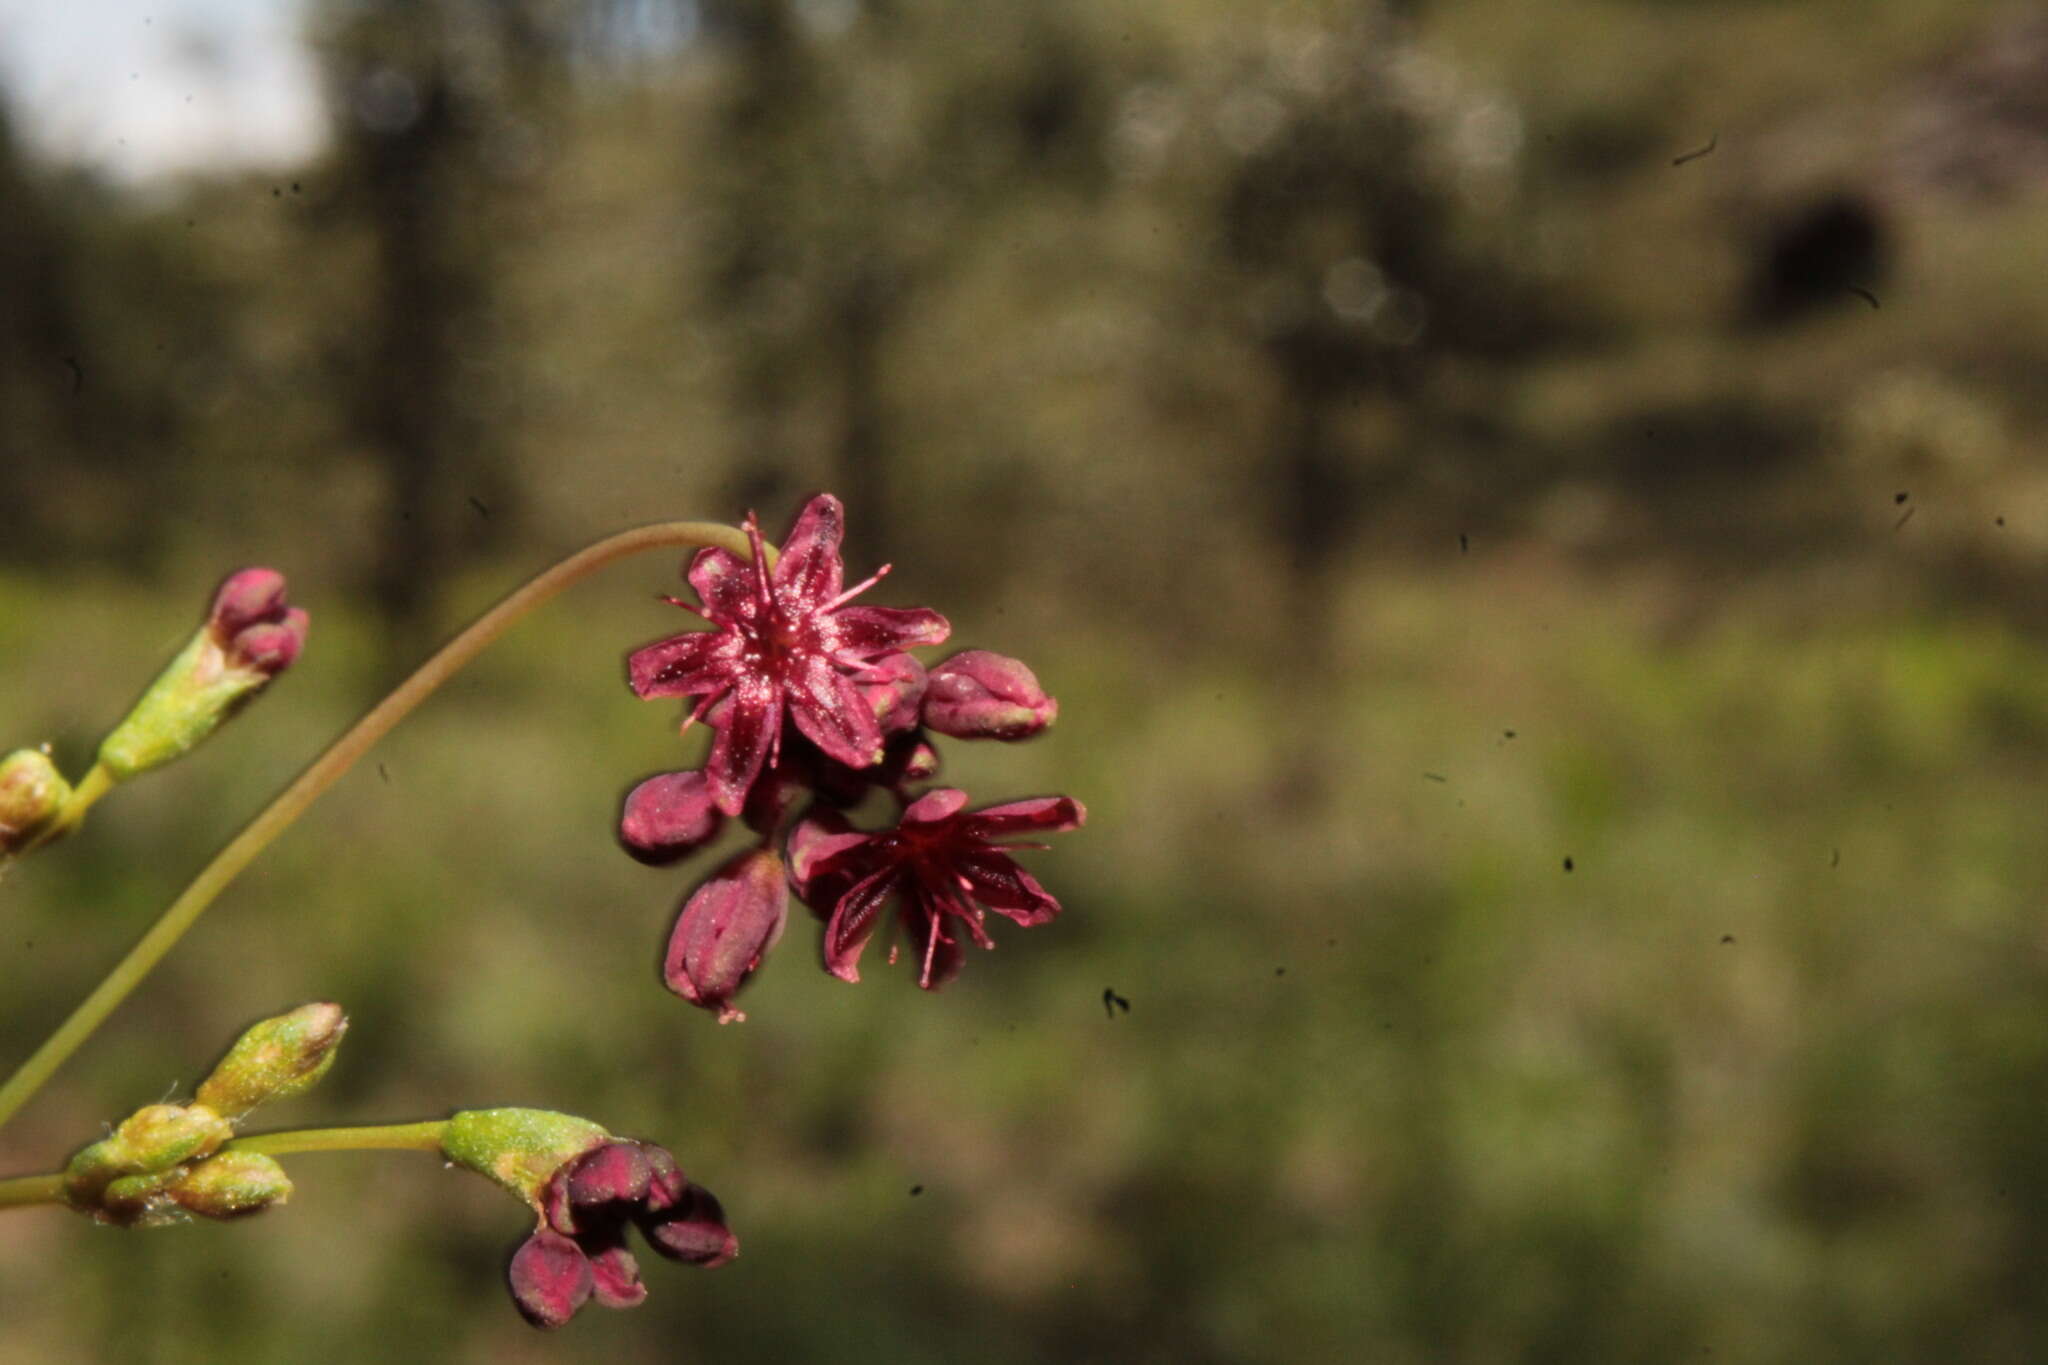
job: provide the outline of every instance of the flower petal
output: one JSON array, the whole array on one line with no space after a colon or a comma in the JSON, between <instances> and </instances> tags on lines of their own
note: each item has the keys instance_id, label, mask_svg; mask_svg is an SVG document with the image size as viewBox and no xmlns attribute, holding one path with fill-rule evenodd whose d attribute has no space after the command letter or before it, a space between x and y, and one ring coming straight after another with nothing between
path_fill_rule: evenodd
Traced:
<instances>
[{"instance_id":1,"label":"flower petal","mask_svg":"<svg viewBox=\"0 0 2048 1365\"><path fill-rule=\"evenodd\" d=\"M781 689L772 681L747 677L733 690L731 711L715 740L704 770L716 805L727 815L738 815L743 809L746 793L760 773L779 734L782 708Z\"/></svg>"},{"instance_id":2,"label":"flower petal","mask_svg":"<svg viewBox=\"0 0 2048 1365\"><path fill-rule=\"evenodd\" d=\"M641 1281L636 1258L621 1240L589 1255L588 1260L595 1300L601 1305L610 1308L624 1308L636 1306L645 1300L648 1291Z\"/></svg>"},{"instance_id":3,"label":"flower petal","mask_svg":"<svg viewBox=\"0 0 2048 1365\"><path fill-rule=\"evenodd\" d=\"M1029 799L985 808L970 813L962 819L960 827L963 836L976 840L985 840L1018 834L1069 831L1085 823L1086 809L1079 801L1062 796Z\"/></svg>"},{"instance_id":4,"label":"flower petal","mask_svg":"<svg viewBox=\"0 0 2048 1365\"><path fill-rule=\"evenodd\" d=\"M839 652L863 658L894 651L942 643L950 634L950 623L941 613L928 608L896 608L872 606L846 606L828 614Z\"/></svg>"},{"instance_id":5,"label":"flower petal","mask_svg":"<svg viewBox=\"0 0 2048 1365\"><path fill-rule=\"evenodd\" d=\"M731 681L735 668L734 654L739 643L738 638L724 631L694 631L659 641L635 651L628 658L629 680L632 689L642 700L693 695L714 691Z\"/></svg>"},{"instance_id":6,"label":"flower petal","mask_svg":"<svg viewBox=\"0 0 2048 1365\"><path fill-rule=\"evenodd\" d=\"M821 493L810 500L800 512L786 538L771 578L780 597L794 607L815 609L839 595L844 577L840 549L844 531L844 510L837 497Z\"/></svg>"},{"instance_id":7,"label":"flower petal","mask_svg":"<svg viewBox=\"0 0 2048 1365\"><path fill-rule=\"evenodd\" d=\"M566 1192L571 1205L581 1208L616 1202L638 1203L646 1196L652 1169L638 1142L614 1140L602 1143L574 1161L569 1168Z\"/></svg>"},{"instance_id":8,"label":"flower petal","mask_svg":"<svg viewBox=\"0 0 2048 1365\"><path fill-rule=\"evenodd\" d=\"M827 971L843 980L858 983L858 960L878 921L880 909L897 885L897 870L891 865L860 880L841 897L826 927L824 938L824 952Z\"/></svg>"},{"instance_id":9,"label":"flower petal","mask_svg":"<svg viewBox=\"0 0 2048 1365\"><path fill-rule=\"evenodd\" d=\"M508 1282L516 1306L533 1326L552 1329L564 1325L590 1296L595 1285L588 1260L574 1241L551 1229L541 1229L529 1237L514 1254L508 1272Z\"/></svg>"},{"instance_id":10,"label":"flower petal","mask_svg":"<svg viewBox=\"0 0 2048 1365\"><path fill-rule=\"evenodd\" d=\"M758 609L754 564L722 548L708 547L699 551L690 564L686 576L702 602L709 617L717 622L752 620Z\"/></svg>"},{"instance_id":11,"label":"flower petal","mask_svg":"<svg viewBox=\"0 0 2048 1365\"><path fill-rule=\"evenodd\" d=\"M952 866L967 883L974 898L1026 928L1045 923L1059 915L1061 906L1035 879L1012 859L998 850L965 851L954 859Z\"/></svg>"},{"instance_id":12,"label":"flower petal","mask_svg":"<svg viewBox=\"0 0 2048 1365\"><path fill-rule=\"evenodd\" d=\"M666 1256L710 1268L723 1264L737 1255L737 1242L726 1223L720 1203L706 1188L688 1183L674 1201L657 1209L651 1206L639 1218L639 1227L656 1251Z\"/></svg>"},{"instance_id":13,"label":"flower petal","mask_svg":"<svg viewBox=\"0 0 2048 1365\"><path fill-rule=\"evenodd\" d=\"M936 788L925 793L904 810L900 823L906 825L935 825L951 819L964 807L968 798L964 791L954 788Z\"/></svg>"},{"instance_id":14,"label":"flower petal","mask_svg":"<svg viewBox=\"0 0 2048 1365\"><path fill-rule=\"evenodd\" d=\"M838 671L830 659L820 654L804 658L800 674L788 693L789 708L799 730L829 757L855 768L866 768L880 761L883 755L883 733L869 704L852 680Z\"/></svg>"}]
</instances>

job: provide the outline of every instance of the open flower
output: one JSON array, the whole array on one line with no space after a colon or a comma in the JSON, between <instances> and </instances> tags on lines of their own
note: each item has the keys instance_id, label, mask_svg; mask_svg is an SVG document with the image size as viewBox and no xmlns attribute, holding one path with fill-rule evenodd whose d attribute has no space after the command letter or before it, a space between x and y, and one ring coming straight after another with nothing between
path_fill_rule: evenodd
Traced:
<instances>
[{"instance_id":1,"label":"open flower","mask_svg":"<svg viewBox=\"0 0 2048 1365\"><path fill-rule=\"evenodd\" d=\"M876 705L861 689L892 681L880 661L909 648L943 642L951 628L936 611L847 605L887 572L886 568L851 589L842 589L843 508L836 498L823 493L811 499L797 517L773 570L767 570L765 548L755 516L746 521L753 557L748 561L718 547L701 550L691 560L686 576L703 603L701 609L672 598L675 604L704 616L714 629L671 637L634 651L629 660L630 686L643 699L681 697L699 699L685 726L729 698L705 771L716 805L728 815L740 814L749 787L779 750L785 705L798 730L833 759L859 769L880 762L884 742Z\"/></svg>"},{"instance_id":2,"label":"open flower","mask_svg":"<svg viewBox=\"0 0 2048 1365\"><path fill-rule=\"evenodd\" d=\"M993 910L1026 927L1047 922L1059 914L1060 904L1012 859L1011 851L1045 845L995 842L1017 836L1071 830L1084 823L1085 808L1069 797L1036 798L962 813L968 796L956 788L937 788L923 795L905 810L897 827L876 834L834 833L829 827L807 828L793 855L800 890L813 905L822 890L833 897L824 943L826 968L846 981L858 981L857 962L889 899L896 897L904 929L920 960L919 985L934 990L957 973L965 951L953 920L981 947L994 947L984 928L985 911Z\"/></svg>"},{"instance_id":3,"label":"open flower","mask_svg":"<svg viewBox=\"0 0 2048 1365\"><path fill-rule=\"evenodd\" d=\"M647 1297L636 1260L626 1241L627 1226L637 1226L656 1253L706 1267L725 1263L738 1249L715 1197L684 1178L670 1153L659 1145L609 1138L560 1166L541 1193L541 1223L513 1255L508 1275L512 1295L522 1314L537 1327L563 1326L590 1298L611 1309L635 1306Z\"/></svg>"}]
</instances>

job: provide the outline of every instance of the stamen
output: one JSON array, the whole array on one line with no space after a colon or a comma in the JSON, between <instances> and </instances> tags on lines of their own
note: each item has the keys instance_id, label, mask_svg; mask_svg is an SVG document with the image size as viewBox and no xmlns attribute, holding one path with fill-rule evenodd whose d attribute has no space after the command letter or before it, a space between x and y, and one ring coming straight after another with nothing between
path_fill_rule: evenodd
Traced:
<instances>
[{"instance_id":1,"label":"stamen","mask_svg":"<svg viewBox=\"0 0 2048 1365\"><path fill-rule=\"evenodd\" d=\"M712 619L706 610L696 605L671 595L658 594L657 599L696 615L708 621Z\"/></svg>"},{"instance_id":2,"label":"stamen","mask_svg":"<svg viewBox=\"0 0 2048 1365\"><path fill-rule=\"evenodd\" d=\"M763 539L756 514L750 510L747 516L745 526L752 554L757 599L763 614L767 613L773 607L773 596Z\"/></svg>"},{"instance_id":3,"label":"stamen","mask_svg":"<svg viewBox=\"0 0 2048 1365\"><path fill-rule=\"evenodd\" d=\"M677 731L679 737L683 734L706 713L722 697L732 688L732 684L728 682L722 684L702 700L686 718Z\"/></svg>"},{"instance_id":4,"label":"stamen","mask_svg":"<svg viewBox=\"0 0 2048 1365\"><path fill-rule=\"evenodd\" d=\"M817 609L822 612L830 612L875 585L893 569L893 564L885 564L867 579L843 592Z\"/></svg>"}]
</instances>

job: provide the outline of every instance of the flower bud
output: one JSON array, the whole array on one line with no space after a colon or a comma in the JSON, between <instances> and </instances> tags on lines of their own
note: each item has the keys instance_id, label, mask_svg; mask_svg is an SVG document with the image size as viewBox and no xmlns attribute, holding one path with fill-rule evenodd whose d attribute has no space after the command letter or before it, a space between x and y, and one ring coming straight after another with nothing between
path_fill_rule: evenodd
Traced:
<instances>
[{"instance_id":1,"label":"flower bud","mask_svg":"<svg viewBox=\"0 0 2048 1365\"><path fill-rule=\"evenodd\" d=\"M514 1304L530 1324L550 1330L565 1325L593 1293L594 1279L590 1262L574 1240L549 1228L541 1228L525 1240L515 1253L507 1273Z\"/></svg>"},{"instance_id":2,"label":"flower bud","mask_svg":"<svg viewBox=\"0 0 2048 1365\"><path fill-rule=\"evenodd\" d=\"M166 1202L164 1189L178 1178L180 1164L212 1155L233 1134L227 1122L208 1107L161 1104L138 1109L109 1136L74 1153L64 1172L63 1196L70 1206L106 1221L129 1225L144 1221L165 1221L155 1215L174 1212Z\"/></svg>"},{"instance_id":3,"label":"flower bud","mask_svg":"<svg viewBox=\"0 0 2048 1365\"><path fill-rule=\"evenodd\" d=\"M921 662L907 653L896 653L868 664L868 672L857 679L856 684L863 698L869 703L885 736L914 728L919 723L919 707L927 689L927 673Z\"/></svg>"},{"instance_id":4,"label":"flower bud","mask_svg":"<svg viewBox=\"0 0 2048 1365\"><path fill-rule=\"evenodd\" d=\"M608 1140L611 1135L598 1124L570 1115L522 1107L458 1112L447 1123L441 1135L442 1152L451 1161L488 1178L538 1210L549 1179L568 1162Z\"/></svg>"},{"instance_id":5,"label":"flower bud","mask_svg":"<svg viewBox=\"0 0 2048 1365\"><path fill-rule=\"evenodd\" d=\"M110 1183L100 1197L99 1206L91 1211L97 1221L124 1227L146 1227L161 1226L183 1221L185 1216L168 1194L168 1189L176 1180L182 1168L174 1168L170 1171L141 1173L123 1177Z\"/></svg>"},{"instance_id":6,"label":"flower bud","mask_svg":"<svg viewBox=\"0 0 2048 1365\"><path fill-rule=\"evenodd\" d=\"M47 754L40 751L23 749L0 758L0 856L25 848L44 825L61 811L72 790Z\"/></svg>"},{"instance_id":7,"label":"flower bud","mask_svg":"<svg viewBox=\"0 0 2048 1365\"><path fill-rule=\"evenodd\" d=\"M244 1032L197 1090L196 1101L229 1118L238 1118L263 1102L295 1096L317 1084L331 1065L348 1022L339 1004L318 1001L261 1022Z\"/></svg>"},{"instance_id":8,"label":"flower bud","mask_svg":"<svg viewBox=\"0 0 2048 1365\"><path fill-rule=\"evenodd\" d=\"M717 1012L721 1023L745 1019L729 1002L779 938L786 919L788 897L783 860L770 849L754 849L730 861L694 891L680 910L666 953L663 978L670 989L692 1003Z\"/></svg>"},{"instance_id":9,"label":"flower bud","mask_svg":"<svg viewBox=\"0 0 2048 1365\"><path fill-rule=\"evenodd\" d=\"M1018 660L988 651L966 650L932 668L922 707L924 725L955 738L1015 741L1035 735L1050 725L1057 716L1057 701L1045 693L1029 668Z\"/></svg>"},{"instance_id":10,"label":"flower bud","mask_svg":"<svg viewBox=\"0 0 2048 1365\"><path fill-rule=\"evenodd\" d=\"M209 1107L197 1104L190 1106L159 1104L139 1109L119 1126L114 1137L126 1144L130 1159L139 1171L160 1171L192 1159L210 1155L233 1136L229 1123Z\"/></svg>"},{"instance_id":11,"label":"flower bud","mask_svg":"<svg viewBox=\"0 0 2048 1365\"><path fill-rule=\"evenodd\" d=\"M281 1166L273 1158L256 1152L225 1151L199 1164L164 1189L164 1194L183 1210L212 1219L231 1219L250 1215L287 1201L294 1187Z\"/></svg>"},{"instance_id":12,"label":"flower bud","mask_svg":"<svg viewBox=\"0 0 2048 1365\"><path fill-rule=\"evenodd\" d=\"M658 774L638 784L625 798L619 828L619 839L629 854L641 861L659 866L680 859L716 837L724 820L701 770Z\"/></svg>"},{"instance_id":13,"label":"flower bud","mask_svg":"<svg viewBox=\"0 0 2048 1365\"><path fill-rule=\"evenodd\" d=\"M304 610L284 607L284 580L271 569L248 569L231 576L217 593L207 620L99 748L99 762L115 780L126 780L175 759L193 748L275 677L291 665L302 650L310 622Z\"/></svg>"}]
</instances>

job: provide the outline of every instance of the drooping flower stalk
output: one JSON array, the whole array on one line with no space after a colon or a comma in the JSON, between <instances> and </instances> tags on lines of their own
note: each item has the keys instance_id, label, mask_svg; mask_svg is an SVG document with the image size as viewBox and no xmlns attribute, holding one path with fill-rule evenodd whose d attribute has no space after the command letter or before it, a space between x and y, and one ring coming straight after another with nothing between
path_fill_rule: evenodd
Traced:
<instances>
[{"instance_id":1,"label":"drooping flower stalk","mask_svg":"<svg viewBox=\"0 0 2048 1365\"><path fill-rule=\"evenodd\" d=\"M531 611L590 574L619 559L650 549L696 546L719 549L745 562L754 552L748 536L727 524L671 521L619 533L580 550L520 587L454 638L332 744L212 859L107 976L0 1088L0 1127L4 1125L132 992L233 879L388 732L429 695ZM762 555L772 567L776 551L763 545Z\"/></svg>"}]
</instances>

